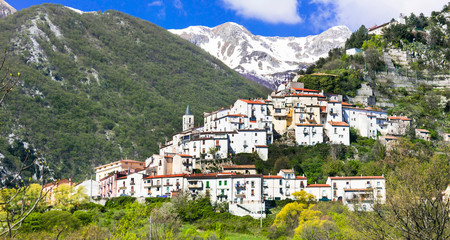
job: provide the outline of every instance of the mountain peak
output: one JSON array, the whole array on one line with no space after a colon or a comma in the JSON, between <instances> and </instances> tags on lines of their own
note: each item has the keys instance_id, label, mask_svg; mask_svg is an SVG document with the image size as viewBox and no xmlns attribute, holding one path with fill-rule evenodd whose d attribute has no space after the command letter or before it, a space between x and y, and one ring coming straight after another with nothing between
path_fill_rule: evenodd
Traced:
<instances>
[{"instance_id":1,"label":"mountain peak","mask_svg":"<svg viewBox=\"0 0 450 240\"><path fill-rule=\"evenodd\" d=\"M0 18L10 15L16 12L16 9L15 9L11 6L5 1L4 0L0 0Z\"/></svg>"},{"instance_id":2,"label":"mountain peak","mask_svg":"<svg viewBox=\"0 0 450 240\"><path fill-rule=\"evenodd\" d=\"M337 47L341 47L345 44L345 40L351 35L351 31L345 26L335 26L325 31L320 34L306 37L274 37L256 36L244 27L234 22L227 22L212 28L200 26L194 26L183 29L169 31L199 46L217 58L221 60L231 68L246 76L251 75L263 80L262 85L276 89L276 85L283 81L287 72L292 71L296 71L316 61L321 57L326 57L329 50Z\"/></svg>"}]
</instances>

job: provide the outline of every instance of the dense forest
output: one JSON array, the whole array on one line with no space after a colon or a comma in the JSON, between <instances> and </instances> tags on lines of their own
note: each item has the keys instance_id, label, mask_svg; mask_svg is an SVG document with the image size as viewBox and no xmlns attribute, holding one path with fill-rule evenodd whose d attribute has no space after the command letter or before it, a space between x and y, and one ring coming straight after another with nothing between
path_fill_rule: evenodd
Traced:
<instances>
[{"instance_id":1,"label":"dense forest","mask_svg":"<svg viewBox=\"0 0 450 240\"><path fill-rule=\"evenodd\" d=\"M95 166L125 158L143 160L157 152L158 145L174 133L181 130L181 118L188 104L196 118L196 125L202 124L202 113L231 105L238 98L260 97L269 93L267 89L242 77L219 61L196 46L151 23L116 11L96 12L80 14L60 5L45 4L25 9L0 20L0 46L7 49L7 65L14 74L20 73L20 83L8 94L0 114L0 147L2 171L6 173L18 166L28 150L33 154L45 159L57 178L72 178L76 180L87 178ZM34 171L26 172L25 179L33 175Z\"/></svg>"}]
</instances>

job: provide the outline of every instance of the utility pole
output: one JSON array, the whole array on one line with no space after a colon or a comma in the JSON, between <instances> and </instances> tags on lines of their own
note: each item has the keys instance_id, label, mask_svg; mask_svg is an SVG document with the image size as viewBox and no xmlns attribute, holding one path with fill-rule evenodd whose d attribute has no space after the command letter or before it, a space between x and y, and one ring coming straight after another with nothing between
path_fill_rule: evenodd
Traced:
<instances>
[{"instance_id":1,"label":"utility pole","mask_svg":"<svg viewBox=\"0 0 450 240\"><path fill-rule=\"evenodd\" d=\"M90 176L90 202L94 201L93 200L92 195L92 191L93 187L92 184L93 186L92 181L92 173Z\"/></svg>"},{"instance_id":2,"label":"utility pole","mask_svg":"<svg viewBox=\"0 0 450 240\"><path fill-rule=\"evenodd\" d=\"M150 225L149 240L153 239L152 238L152 217L150 214L150 220L149 221Z\"/></svg>"}]
</instances>

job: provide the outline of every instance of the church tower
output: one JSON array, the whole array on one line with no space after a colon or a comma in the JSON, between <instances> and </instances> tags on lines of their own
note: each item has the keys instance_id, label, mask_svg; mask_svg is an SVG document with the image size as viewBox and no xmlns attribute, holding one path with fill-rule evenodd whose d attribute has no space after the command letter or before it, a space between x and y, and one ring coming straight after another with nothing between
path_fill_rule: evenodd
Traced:
<instances>
[{"instance_id":1,"label":"church tower","mask_svg":"<svg viewBox=\"0 0 450 240\"><path fill-rule=\"evenodd\" d=\"M194 115L191 114L190 109L188 104L186 111L184 116L183 114L183 131L185 131L193 128L194 126Z\"/></svg>"}]
</instances>

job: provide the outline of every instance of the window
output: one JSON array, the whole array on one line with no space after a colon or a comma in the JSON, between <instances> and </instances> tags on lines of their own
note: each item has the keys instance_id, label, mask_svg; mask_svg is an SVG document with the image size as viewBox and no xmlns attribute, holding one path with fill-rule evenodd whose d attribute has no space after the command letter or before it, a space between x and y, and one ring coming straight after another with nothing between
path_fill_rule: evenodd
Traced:
<instances>
[{"instance_id":1,"label":"window","mask_svg":"<svg viewBox=\"0 0 450 240\"><path fill-rule=\"evenodd\" d=\"M227 180L224 181L224 186L227 186Z\"/></svg>"},{"instance_id":2,"label":"window","mask_svg":"<svg viewBox=\"0 0 450 240\"><path fill-rule=\"evenodd\" d=\"M255 136L257 136L257 133L255 133Z\"/></svg>"},{"instance_id":3,"label":"window","mask_svg":"<svg viewBox=\"0 0 450 240\"><path fill-rule=\"evenodd\" d=\"M337 134L337 128L334 128L334 133Z\"/></svg>"},{"instance_id":4,"label":"window","mask_svg":"<svg viewBox=\"0 0 450 240\"><path fill-rule=\"evenodd\" d=\"M206 188L209 188L209 181L206 181Z\"/></svg>"},{"instance_id":5,"label":"window","mask_svg":"<svg viewBox=\"0 0 450 240\"><path fill-rule=\"evenodd\" d=\"M255 193L253 188L251 191L251 196L255 196Z\"/></svg>"},{"instance_id":6,"label":"window","mask_svg":"<svg viewBox=\"0 0 450 240\"><path fill-rule=\"evenodd\" d=\"M279 185L282 185L282 179L279 180Z\"/></svg>"},{"instance_id":7,"label":"window","mask_svg":"<svg viewBox=\"0 0 450 240\"><path fill-rule=\"evenodd\" d=\"M223 185L222 184L222 181L219 181L219 186Z\"/></svg>"},{"instance_id":8,"label":"window","mask_svg":"<svg viewBox=\"0 0 450 240\"><path fill-rule=\"evenodd\" d=\"M275 109L275 113L281 113L281 109Z\"/></svg>"},{"instance_id":9,"label":"window","mask_svg":"<svg viewBox=\"0 0 450 240\"><path fill-rule=\"evenodd\" d=\"M254 188L255 186L255 182L253 180L251 183L251 187Z\"/></svg>"},{"instance_id":10,"label":"window","mask_svg":"<svg viewBox=\"0 0 450 240\"><path fill-rule=\"evenodd\" d=\"M333 196L336 196L337 195L337 191L335 189L333 192Z\"/></svg>"},{"instance_id":11,"label":"window","mask_svg":"<svg viewBox=\"0 0 450 240\"><path fill-rule=\"evenodd\" d=\"M337 188L335 181L333 184L333 188Z\"/></svg>"},{"instance_id":12,"label":"window","mask_svg":"<svg viewBox=\"0 0 450 240\"><path fill-rule=\"evenodd\" d=\"M283 191L282 188L280 188L280 192L282 195Z\"/></svg>"}]
</instances>

